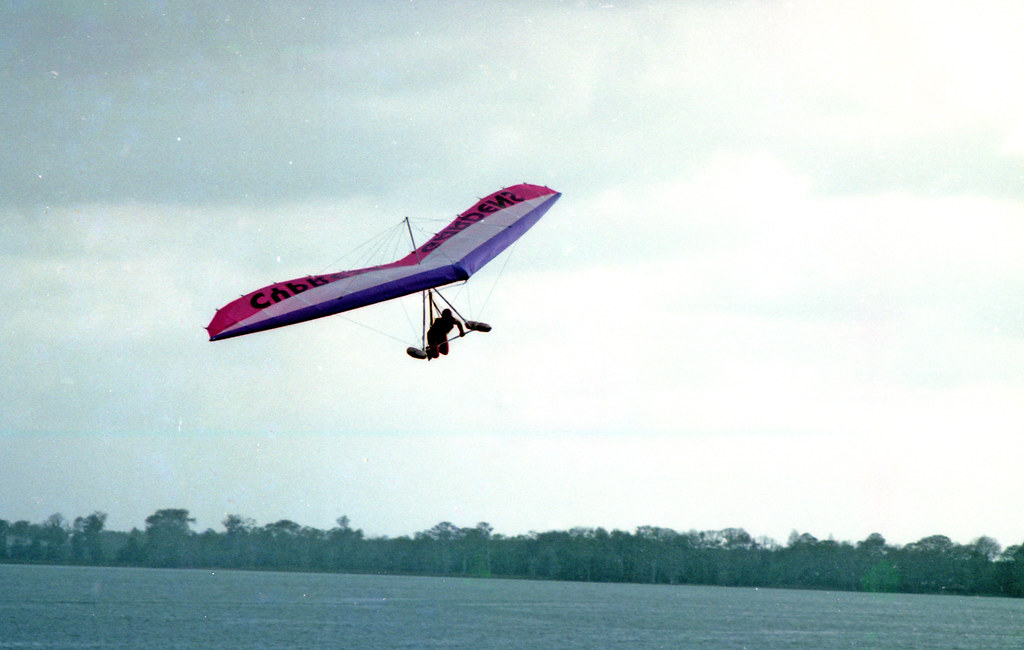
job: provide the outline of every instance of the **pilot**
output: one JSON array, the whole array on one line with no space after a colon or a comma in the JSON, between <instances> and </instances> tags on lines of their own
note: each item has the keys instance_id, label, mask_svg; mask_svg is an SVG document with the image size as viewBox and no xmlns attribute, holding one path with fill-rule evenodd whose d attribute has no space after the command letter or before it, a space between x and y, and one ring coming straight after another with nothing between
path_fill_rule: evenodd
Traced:
<instances>
[{"instance_id":1,"label":"pilot","mask_svg":"<svg viewBox=\"0 0 1024 650\"><path fill-rule=\"evenodd\" d=\"M462 323L454 317L450 309L444 309L440 317L433 320L427 332L427 346L426 351L429 359L437 358L441 355L447 355L449 351L448 339L448 335L454 327L458 327L460 337L464 336L465 332Z\"/></svg>"}]
</instances>

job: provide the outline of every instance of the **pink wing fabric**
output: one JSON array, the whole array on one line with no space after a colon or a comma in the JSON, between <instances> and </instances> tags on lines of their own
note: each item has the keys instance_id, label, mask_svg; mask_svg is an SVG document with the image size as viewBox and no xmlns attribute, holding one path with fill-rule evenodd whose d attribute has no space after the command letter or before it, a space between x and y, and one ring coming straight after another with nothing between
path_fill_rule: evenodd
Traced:
<instances>
[{"instance_id":1,"label":"pink wing fabric","mask_svg":"<svg viewBox=\"0 0 1024 650\"><path fill-rule=\"evenodd\" d=\"M304 277L267 286L236 299L219 310L206 328L212 341L233 337L315 319L466 279L510 245L538 221L561 195L550 188L526 183L502 189L482 199L409 255L392 263L361 269Z\"/></svg>"}]
</instances>

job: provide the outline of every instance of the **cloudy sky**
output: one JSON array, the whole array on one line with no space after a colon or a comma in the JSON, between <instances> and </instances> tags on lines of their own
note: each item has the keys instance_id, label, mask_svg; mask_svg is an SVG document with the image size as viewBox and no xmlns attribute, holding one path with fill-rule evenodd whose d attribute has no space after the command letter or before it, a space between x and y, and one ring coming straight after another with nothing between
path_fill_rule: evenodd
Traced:
<instances>
[{"instance_id":1,"label":"cloudy sky","mask_svg":"<svg viewBox=\"0 0 1024 650\"><path fill-rule=\"evenodd\" d=\"M108 528L127 530L159 508L188 508L202 531L234 512L266 524L284 518L325 529L343 514L368 535L408 535L447 520L466 527L485 520L507 535L572 527L714 529L733 526L784 541L793 530L855 542L877 531L896 544L939 533L964 543L984 533L1007 545L1024 542L1020 460L1024 453L1024 10L1017 2L885 2L663 2L85 3L3 3L0 16L0 518L12 520L109 512ZM521 181L551 186L564 196L516 248L449 296L495 331L458 341L450 357L430 364L408 359L403 349L415 340L416 300L211 344L203 331L218 306L272 281L347 267L347 254L407 216L441 226L483 195Z\"/></svg>"}]
</instances>

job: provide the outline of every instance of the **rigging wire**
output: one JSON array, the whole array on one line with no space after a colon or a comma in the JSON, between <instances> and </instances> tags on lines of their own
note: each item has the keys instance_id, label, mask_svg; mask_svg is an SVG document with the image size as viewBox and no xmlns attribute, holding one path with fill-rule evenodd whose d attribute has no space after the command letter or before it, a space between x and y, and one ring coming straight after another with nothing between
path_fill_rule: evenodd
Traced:
<instances>
[{"instance_id":1,"label":"rigging wire","mask_svg":"<svg viewBox=\"0 0 1024 650\"><path fill-rule=\"evenodd\" d=\"M342 319L366 329L401 343L407 343L409 339L404 339L354 319L344 314L338 314Z\"/></svg>"},{"instance_id":2,"label":"rigging wire","mask_svg":"<svg viewBox=\"0 0 1024 650\"><path fill-rule=\"evenodd\" d=\"M481 312L485 310L497 286L498 282L503 275L513 254L515 249L518 244L518 240L512 244L504 254L504 259L499 271L493 282L492 282L483 304L480 308Z\"/></svg>"},{"instance_id":3,"label":"rigging wire","mask_svg":"<svg viewBox=\"0 0 1024 650\"><path fill-rule=\"evenodd\" d=\"M352 260L351 265L358 268L374 265L377 260L383 259L384 252L393 253L397 248L397 240L401 235L404 229L404 223L399 223L379 232L351 249L316 273L319 275L335 269L345 260ZM382 263L387 263L396 260L390 259Z\"/></svg>"},{"instance_id":4,"label":"rigging wire","mask_svg":"<svg viewBox=\"0 0 1024 650\"><path fill-rule=\"evenodd\" d=\"M379 232L364 242L357 245L316 273L323 274L336 269L347 259L346 266L353 268L364 268L396 261L407 255L406 248L411 245L410 253L418 250L414 233L425 242L437 234L426 229L422 224L448 224L448 219L424 218L411 219L407 217L396 224ZM448 288L456 290L454 300L466 299L468 313L472 316L486 308L518 242L514 242L505 254L501 268L491 283L482 305L478 310L473 307L472 293L467 289L468 281L463 281L451 284ZM412 341L420 337L422 347L426 347L426 332L435 316L434 311L441 312L434 300L435 294L465 322L465 317L436 289L423 291L422 320L419 334L411 336ZM410 338L403 338L357 320L347 314L339 314L344 320L396 341L408 342ZM417 329L407 301L398 300L411 334Z\"/></svg>"},{"instance_id":5,"label":"rigging wire","mask_svg":"<svg viewBox=\"0 0 1024 650\"><path fill-rule=\"evenodd\" d=\"M377 233L367 240L357 245L316 273L318 275L338 270L344 261L346 270L371 267L396 261L405 256L409 242L404 220ZM397 341L406 343L410 340L409 336L403 338L363 322L347 314L339 314L344 320ZM418 329L414 323L405 300L398 300L404 314L410 335L415 339L414 333ZM360 312L365 316L373 312Z\"/></svg>"}]
</instances>

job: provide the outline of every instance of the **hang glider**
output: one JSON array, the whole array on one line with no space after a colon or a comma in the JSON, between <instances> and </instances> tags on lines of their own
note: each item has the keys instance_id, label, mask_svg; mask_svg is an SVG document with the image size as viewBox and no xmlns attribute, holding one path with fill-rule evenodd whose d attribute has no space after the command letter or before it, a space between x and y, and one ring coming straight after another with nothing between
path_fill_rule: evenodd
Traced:
<instances>
[{"instance_id":1,"label":"hang glider","mask_svg":"<svg viewBox=\"0 0 1024 650\"><path fill-rule=\"evenodd\" d=\"M422 245L403 258L391 263L361 269L309 276L272 284L242 296L217 311L207 328L211 342L293 324L339 313L465 280L517 240L544 215L562 194L549 188L525 183L502 189L480 200Z\"/></svg>"}]
</instances>

